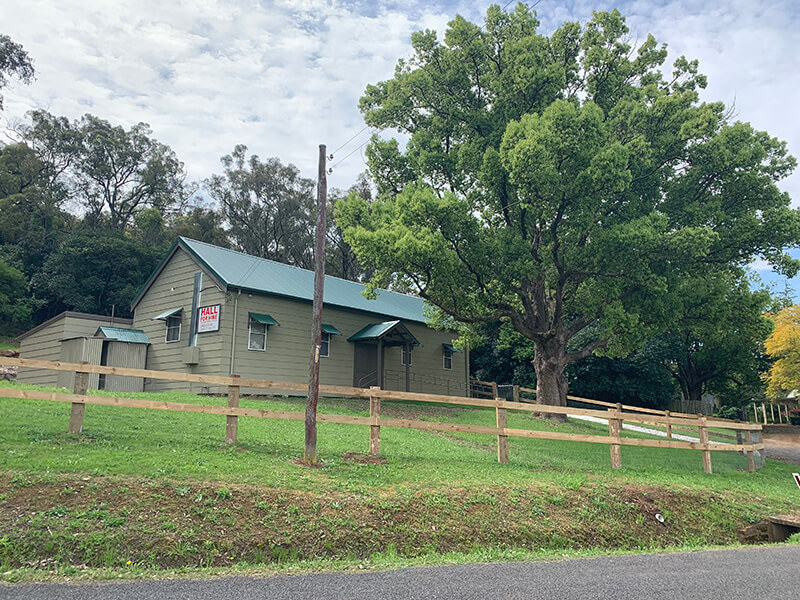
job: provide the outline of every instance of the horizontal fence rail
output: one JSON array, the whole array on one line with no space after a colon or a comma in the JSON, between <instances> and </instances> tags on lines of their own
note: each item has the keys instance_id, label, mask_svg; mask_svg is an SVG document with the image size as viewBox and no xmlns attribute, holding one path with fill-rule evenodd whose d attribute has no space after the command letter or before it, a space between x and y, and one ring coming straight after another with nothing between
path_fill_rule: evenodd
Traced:
<instances>
[{"instance_id":1,"label":"horizontal fence rail","mask_svg":"<svg viewBox=\"0 0 800 600\"><path fill-rule=\"evenodd\" d=\"M749 471L755 471L754 452L763 450L764 446L760 441L761 425L632 407L570 396L569 400L610 407L606 410L543 405L525 401L511 401L393 391L373 387L368 389L343 386L320 385L320 393L329 396L368 399L370 403L370 417L327 414L317 414L318 422L370 426L370 453L380 453L380 427L410 428L425 431L472 433L496 436L499 462L508 462L508 438L512 437L609 444L611 451L612 468L621 467L620 446L633 446L701 450L704 470L711 473L711 451L734 451L747 454ZM227 416L225 442L236 443L237 417L252 417L304 421L305 413L238 407L240 388L248 388L307 393L307 384L267 380L245 379L235 375L225 376L204 375L19 358L3 358L3 364L27 368L74 372L76 376L73 393L50 392L4 388L0 392L3 397L72 403L69 432L80 433L86 404L198 413ZM86 382L89 373L208 384L228 387L228 406L221 406L87 395ZM381 401L423 402L457 406L469 406L495 409L497 426L467 425L385 417L380 415ZM540 414L600 417L608 422L609 432L608 436L507 428L507 410ZM621 437L622 421L667 428L668 439L672 428L698 432L699 442ZM734 440L738 443L709 442L709 427L729 429L737 432L737 436L712 435ZM513 396L518 399L520 392L535 393L535 389L519 388ZM636 409L636 413L624 413L628 409Z\"/></svg>"}]
</instances>

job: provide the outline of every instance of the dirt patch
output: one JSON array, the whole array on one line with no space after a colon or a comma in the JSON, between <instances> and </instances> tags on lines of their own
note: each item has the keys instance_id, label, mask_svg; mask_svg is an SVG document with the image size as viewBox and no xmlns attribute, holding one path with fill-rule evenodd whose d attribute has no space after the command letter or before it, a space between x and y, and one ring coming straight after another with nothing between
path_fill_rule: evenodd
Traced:
<instances>
[{"instance_id":1,"label":"dirt patch","mask_svg":"<svg viewBox=\"0 0 800 600\"><path fill-rule=\"evenodd\" d=\"M380 457L362 453L352 452L347 452L343 454L343 459L352 462L360 464L379 464L383 465L388 464L388 460Z\"/></svg>"},{"instance_id":2,"label":"dirt patch","mask_svg":"<svg viewBox=\"0 0 800 600\"><path fill-rule=\"evenodd\" d=\"M292 460L291 459L292 464L316 469L321 468L322 463L318 461L316 462L312 462L308 461L303 458L297 458Z\"/></svg>"},{"instance_id":3,"label":"dirt patch","mask_svg":"<svg viewBox=\"0 0 800 600\"><path fill-rule=\"evenodd\" d=\"M770 425L764 427L762 438L765 445L765 454L767 458L800 465L800 428L792 425Z\"/></svg>"},{"instance_id":4,"label":"dirt patch","mask_svg":"<svg viewBox=\"0 0 800 600\"><path fill-rule=\"evenodd\" d=\"M123 568L130 564L161 568L232 565L244 560L251 564L277 563L304 558L366 557L390 550L400 556L467 551L479 547L489 549L624 549L657 548L685 544L724 544L736 542L738 529L775 511L775 507L763 506L763 514L754 514L746 496L727 495L723 500L710 491L666 490L649 486L609 486L593 483L570 489L542 486L500 486L484 488L390 488L371 495L326 490L322 493L215 483L60 475L36 482L24 475L5 472L0 479L0 563L8 568L29 567L48 570L68 566ZM656 513L666 516L663 524L654 517ZM368 458L356 455L348 460ZM378 468L370 462L364 468Z\"/></svg>"}]
</instances>

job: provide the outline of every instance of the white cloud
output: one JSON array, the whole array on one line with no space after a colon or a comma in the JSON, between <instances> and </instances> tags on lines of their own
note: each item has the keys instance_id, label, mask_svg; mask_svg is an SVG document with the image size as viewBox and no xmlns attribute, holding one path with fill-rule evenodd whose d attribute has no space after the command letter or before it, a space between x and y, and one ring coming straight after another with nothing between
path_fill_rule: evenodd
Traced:
<instances>
[{"instance_id":1,"label":"white cloud","mask_svg":"<svg viewBox=\"0 0 800 600\"><path fill-rule=\"evenodd\" d=\"M38 80L31 86L16 85L5 90L5 119L19 117L34 107L76 118L87 111L116 123L149 122L157 138L171 146L186 164L191 177L199 180L219 170L218 158L242 142L261 157L278 156L282 161L295 163L307 177L315 177L318 143L334 150L364 126L356 105L367 84L390 78L398 58L410 55L410 32L426 27L441 31L457 12L476 22L481 20L486 6L464 1L415 3L321 0L254 1L250 0L158 1L64 0L4 0L0 5L2 31L24 46L35 60ZM582 0L570 3L544 0L536 7L546 31L551 31L564 20L585 20L594 11L620 6L635 36L642 40L650 32L670 44L671 53L701 59L701 68L711 79L706 99L736 101L740 118L789 142L790 151L800 155L800 127L793 113L800 84L800 70L795 50L800 44L800 19L793 0L766 3L741 0L714 4L699 0L637 1L622 3ZM358 150L338 167L329 185L348 187L364 167ZM783 184L800 205L800 176L795 175ZM335 162L369 138L365 131L337 155Z\"/></svg>"}]
</instances>

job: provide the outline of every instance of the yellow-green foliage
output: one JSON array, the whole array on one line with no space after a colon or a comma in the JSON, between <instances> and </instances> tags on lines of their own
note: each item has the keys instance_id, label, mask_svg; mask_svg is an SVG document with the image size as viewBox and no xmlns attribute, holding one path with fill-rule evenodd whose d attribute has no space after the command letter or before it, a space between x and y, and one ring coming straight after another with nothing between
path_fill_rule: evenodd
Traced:
<instances>
[{"instance_id":1,"label":"yellow-green foliage","mask_svg":"<svg viewBox=\"0 0 800 600\"><path fill-rule=\"evenodd\" d=\"M789 392L795 389L800 389L800 306L792 305L781 310L774 316L775 328L766 341L766 352L775 361L765 377L767 385L767 395L771 398L778 398L783 397Z\"/></svg>"}]
</instances>

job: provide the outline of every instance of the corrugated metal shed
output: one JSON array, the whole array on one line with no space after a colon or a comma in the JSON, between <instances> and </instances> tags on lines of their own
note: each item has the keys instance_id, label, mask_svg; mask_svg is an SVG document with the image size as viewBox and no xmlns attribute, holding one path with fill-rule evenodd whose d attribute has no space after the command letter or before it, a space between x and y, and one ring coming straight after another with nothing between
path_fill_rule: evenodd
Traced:
<instances>
[{"instance_id":1,"label":"corrugated metal shed","mask_svg":"<svg viewBox=\"0 0 800 600\"><path fill-rule=\"evenodd\" d=\"M106 326L100 326L95 335L103 337L107 339L111 339L123 342L126 342L142 344L149 344L151 343L144 331L137 329L128 329Z\"/></svg>"},{"instance_id":2,"label":"corrugated metal shed","mask_svg":"<svg viewBox=\"0 0 800 600\"><path fill-rule=\"evenodd\" d=\"M313 295L314 272L186 238L180 236L175 245L183 248L208 269L212 275L225 287L312 301ZM378 290L376 300L369 300L361 294L365 287L361 284L330 276L325 276L324 304L359 310L424 323L423 307L425 303L421 298L384 290ZM160 267L140 292L133 304L135 306L158 274ZM167 259L175 249L174 245Z\"/></svg>"}]
</instances>

